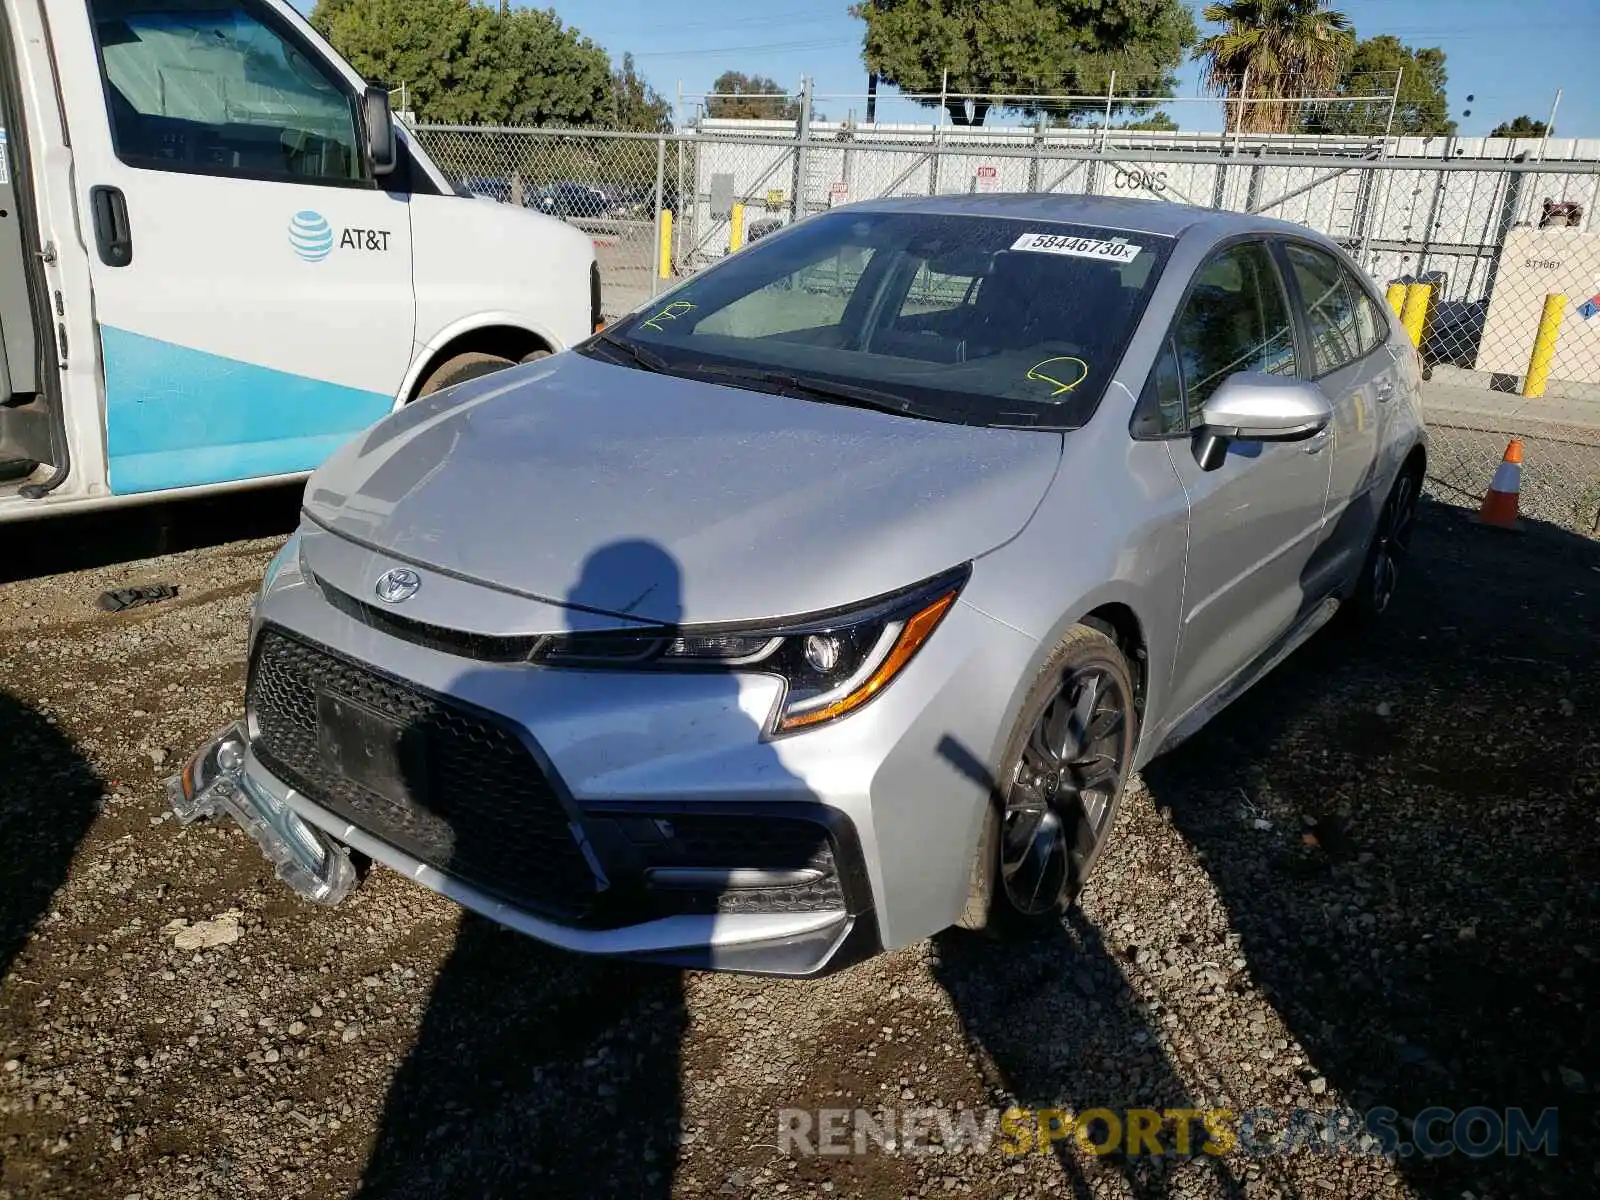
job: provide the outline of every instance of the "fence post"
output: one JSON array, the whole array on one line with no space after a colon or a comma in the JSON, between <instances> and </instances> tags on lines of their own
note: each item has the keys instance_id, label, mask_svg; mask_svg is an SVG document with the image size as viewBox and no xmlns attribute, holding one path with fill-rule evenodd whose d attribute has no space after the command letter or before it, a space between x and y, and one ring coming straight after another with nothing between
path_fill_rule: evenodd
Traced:
<instances>
[{"instance_id":1,"label":"fence post","mask_svg":"<svg viewBox=\"0 0 1600 1200\"><path fill-rule=\"evenodd\" d=\"M1566 301L1565 295L1553 293L1546 295L1522 393L1525 398L1538 398L1545 394L1548 379L1553 363L1559 331Z\"/></svg>"},{"instance_id":2,"label":"fence post","mask_svg":"<svg viewBox=\"0 0 1600 1200\"><path fill-rule=\"evenodd\" d=\"M1246 105L1248 98L1248 92L1250 72L1248 65L1242 75L1241 89L1239 96L1239 106L1235 122L1234 154L1237 155L1246 115Z\"/></svg>"},{"instance_id":3,"label":"fence post","mask_svg":"<svg viewBox=\"0 0 1600 1200\"><path fill-rule=\"evenodd\" d=\"M666 139L664 134L658 134L656 140L657 149L654 197L656 246L661 259L660 268L651 281L651 297L659 293L659 279L670 277L671 257L670 237L671 219L665 203L664 188L665 155Z\"/></svg>"},{"instance_id":4,"label":"fence post","mask_svg":"<svg viewBox=\"0 0 1600 1200\"><path fill-rule=\"evenodd\" d=\"M1108 91L1103 121L1099 148L1101 155L1105 154L1112 113L1116 75L1116 69L1111 69L1108 84Z\"/></svg>"},{"instance_id":5,"label":"fence post","mask_svg":"<svg viewBox=\"0 0 1600 1200\"><path fill-rule=\"evenodd\" d=\"M791 204L791 221L798 222L807 214L804 193L808 180L808 145L811 131L813 86L810 77L803 77L798 125L798 142L795 161L795 179Z\"/></svg>"},{"instance_id":6,"label":"fence post","mask_svg":"<svg viewBox=\"0 0 1600 1200\"><path fill-rule=\"evenodd\" d=\"M1039 191L1042 178L1042 158L1048 125L1048 116L1042 109L1038 118L1033 141L1033 154L1029 164L1028 192L1034 193Z\"/></svg>"}]
</instances>

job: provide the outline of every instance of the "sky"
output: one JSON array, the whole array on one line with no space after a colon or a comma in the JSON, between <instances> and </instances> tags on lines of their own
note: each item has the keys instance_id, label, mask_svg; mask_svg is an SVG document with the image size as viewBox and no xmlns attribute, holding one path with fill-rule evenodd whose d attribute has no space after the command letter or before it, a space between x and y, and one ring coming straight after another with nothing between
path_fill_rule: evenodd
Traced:
<instances>
[{"instance_id":1,"label":"sky","mask_svg":"<svg viewBox=\"0 0 1600 1200\"><path fill-rule=\"evenodd\" d=\"M1557 118L1557 135L1600 137L1600 5L1593 0L1337 0L1336 5L1350 16L1361 38L1389 32L1414 47L1438 46L1446 50L1451 112L1464 136L1485 135L1498 123L1521 114L1547 120L1557 88L1564 89ZM832 119L864 114L865 71L860 62L861 23L848 16L848 0L749 0L744 5L666 5L657 0L537 0L607 49L615 59L631 50L641 71L661 93L676 101L680 80L686 94L705 93L723 70L765 75L797 91L802 76L812 76L820 110ZM1220 128L1221 116L1215 105L1176 105L1170 110L1183 128ZM930 120L929 112L880 102L879 120ZM1187 63L1180 72L1178 96L1201 95L1197 64Z\"/></svg>"}]
</instances>

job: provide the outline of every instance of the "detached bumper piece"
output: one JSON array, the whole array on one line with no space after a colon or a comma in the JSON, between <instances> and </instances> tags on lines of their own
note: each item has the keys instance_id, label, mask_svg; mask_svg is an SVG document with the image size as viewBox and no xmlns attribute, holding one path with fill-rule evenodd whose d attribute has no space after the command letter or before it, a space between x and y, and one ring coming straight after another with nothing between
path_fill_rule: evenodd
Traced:
<instances>
[{"instance_id":1,"label":"detached bumper piece","mask_svg":"<svg viewBox=\"0 0 1600 1200\"><path fill-rule=\"evenodd\" d=\"M277 877L302 897L322 905L337 905L349 892L357 878L347 850L251 781L244 769L247 739L243 725L235 724L210 738L179 775L168 780L166 786L170 806L181 824L188 825L197 819L229 816L256 841L269 861L275 864Z\"/></svg>"}]
</instances>

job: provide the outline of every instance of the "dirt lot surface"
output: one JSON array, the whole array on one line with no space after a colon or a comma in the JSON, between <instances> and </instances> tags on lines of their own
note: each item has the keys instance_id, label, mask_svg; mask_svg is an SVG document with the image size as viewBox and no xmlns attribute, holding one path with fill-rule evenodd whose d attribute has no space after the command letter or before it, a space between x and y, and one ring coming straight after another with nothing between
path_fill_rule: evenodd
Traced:
<instances>
[{"instance_id":1,"label":"dirt lot surface","mask_svg":"<svg viewBox=\"0 0 1600 1200\"><path fill-rule=\"evenodd\" d=\"M1600 1041L1600 547L1547 527L1508 537L1472 528L1455 509L1427 508L1421 548L1390 623L1366 640L1326 632L1190 743L1153 765L1131 791L1094 881L1058 937L1018 948L944 935L818 982L776 982L609 965L562 954L497 929L382 869L333 911L297 902L232 825L176 826L159 784L202 737L241 711L248 600L294 509L281 495L181 517L169 543L219 542L152 558L151 527L125 521L96 533L83 523L10 532L0 597L0 1197L685 1196L1425 1196L1453 1200L1600 1194L1596 1152ZM1424 1107L1559 1110L1559 1154L1481 1157L1316 1152L1100 1158L1064 1139L1045 1153L883 1153L814 1158L779 1151L779 1108L985 1109L1028 1107L1295 1109L1394 1108L1401 1142ZM116 616L94 609L102 589L147 581L177 584L178 598ZM180 924L215 921L209 948L178 949Z\"/></svg>"}]
</instances>

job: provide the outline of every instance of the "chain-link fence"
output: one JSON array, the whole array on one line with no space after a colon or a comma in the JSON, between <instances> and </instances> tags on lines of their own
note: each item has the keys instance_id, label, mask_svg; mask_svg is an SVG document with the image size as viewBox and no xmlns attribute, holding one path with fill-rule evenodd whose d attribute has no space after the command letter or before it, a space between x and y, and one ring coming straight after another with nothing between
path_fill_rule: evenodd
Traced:
<instances>
[{"instance_id":1,"label":"chain-link fence","mask_svg":"<svg viewBox=\"0 0 1600 1200\"><path fill-rule=\"evenodd\" d=\"M1418 344L1429 377L1425 401L1433 438L1430 487L1439 499L1476 506L1512 436L1524 439L1523 513L1594 535L1600 515L1600 142L1355 136L1278 133L1140 131L1110 128L867 126L802 118L795 122L703 119L693 132L663 135L423 126L415 131L428 152L460 185L496 199L535 207L572 222L594 237L602 265L608 316L630 311L681 278L788 223L841 204L884 197L996 192L1132 197L1268 215L1308 226L1340 241L1386 292Z\"/></svg>"}]
</instances>

